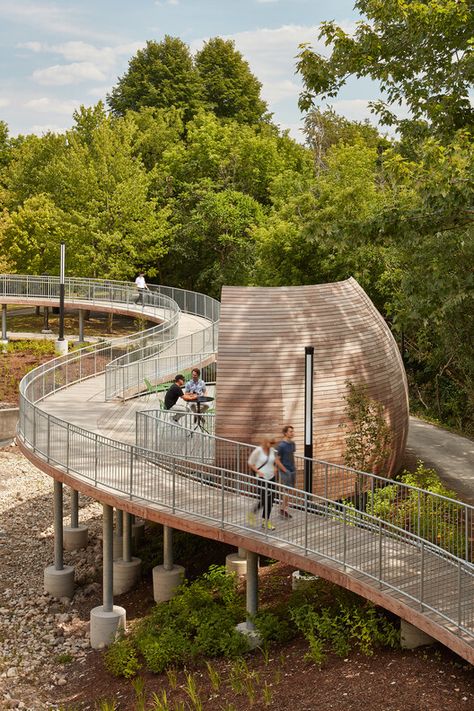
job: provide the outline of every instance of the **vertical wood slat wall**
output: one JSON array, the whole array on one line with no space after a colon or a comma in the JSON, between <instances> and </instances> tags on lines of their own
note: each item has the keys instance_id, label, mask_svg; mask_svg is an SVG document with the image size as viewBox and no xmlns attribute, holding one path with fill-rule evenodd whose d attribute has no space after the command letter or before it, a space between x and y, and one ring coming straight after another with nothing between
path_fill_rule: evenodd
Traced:
<instances>
[{"instance_id":1,"label":"vertical wood slat wall","mask_svg":"<svg viewBox=\"0 0 474 711\"><path fill-rule=\"evenodd\" d=\"M391 453L383 472L389 476L397 470L404 451L408 429L408 394L405 372L397 345L387 325L367 295L352 277L343 282L299 287L223 287L220 314L217 383L219 403L216 435L244 442L258 443L262 436L268 434L279 436L283 425L291 423L295 427L297 451L303 455L304 406L304 350L306 345L314 345L314 400L313 417L315 458L338 464L344 463L344 432L340 425L347 420L344 413L347 380L367 383L371 398L383 403L392 434Z\"/></svg>"}]
</instances>

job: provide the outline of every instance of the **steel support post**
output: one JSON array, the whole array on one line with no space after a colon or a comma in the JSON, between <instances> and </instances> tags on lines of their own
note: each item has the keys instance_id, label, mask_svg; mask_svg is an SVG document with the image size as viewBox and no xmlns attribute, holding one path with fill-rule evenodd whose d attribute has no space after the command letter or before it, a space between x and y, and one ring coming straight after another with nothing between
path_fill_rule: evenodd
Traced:
<instances>
[{"instance_id":1,"label":"steel support post","mask_svg":"<svg viewBox=\"0 0 474 711\"><path fill-rule=\"evenodd\" d=\"M54 484L54 566L56 570L63 570L63 484L55 479Z\"/></svg>"},{"instance_id":2,"label":"steel support post","mask_svg":"<svg viewBox=\"0 0 474 711\"><path fill-rule=\"evenodd\" d=\"M78 319L79 329L78 338L80 343L82 343L85 341L84 334L84 310L80 309L78 313Z\"/></svg>"},{"instance_id":3,"label":"steel support post","mask_svg":"<svg viewBox=\"0 0 474 711\"><path fill-rule=\"evenodd\" d=\"M113 507L103 503L103 608L104 612L113 612Z\"/></svg>"},{"instance_id":4,"label":"steel support post","mask_svg":"<svg viewBox=\"0 0 474 711\"><path fill-rule=\"evenodd\" d=\"M258 554L251 551L247 551L247 567L246 590L246 608L247 618L246 622L249 629L254 629L253 619L257 613L258 609Z\"/></svg>"},{"instance_id":5,"label":"steel support post","mask_svg":"<svg viewBox=\"0 0 474 711\"><path fill-rule=\"evenodd\" d=\"M123 534L123 511L119 509L116 509L116 535L118 536L122 536Z\"/></svg>"},{"instance_id":6,"label":"steel support post","mask_svg":"<svg viewBox=\"0 0 474 711\"><path fill-rule=\"evenodd\" d=\"M78 528L79 524L79 494L77 490L71 489L71 528Z\"/></svg>"},{"instance_id":7,"label":"steel support post","mask_svg":"<svg viewBox=\"0 0 474 711\"><path fill-rule=\"evenodd\" d=\"M173 530L171 527L164 525L163 528L163 565L164 569L169 571L173 569L173 560L172 537Z\"/></svg>"},{"instance_id":8,"label":"steel support post","mask_svg":"<svg viewBox=\"0 0 474 711\"><path fill-rule=\"evenodd\" d=\"M43 313L44 319L42 333L51 333L51 330L49 326L49 307L45 306L44 309Z\"/></svg>"},{"instance_id":9,"label":"steel support post","mask_svg":"<svg viewBox=\"0 0 474 711\"><path fill-rule=\"evenodd\" d=\"M123 561L127 563L131 561L132 551L132 529L131 514L127 512L124 512L123 517Z\"/></svg>"},{"instance_id":10,"label":"steel support post","mask_svg":"<svg viewBox=\"0 0 474 711\"><path fill-rule=\"evenodd\" d=\"M6 304L2 304L2 340L5 341L7 340L7 306Z\"/></svg>"}]
</instances>

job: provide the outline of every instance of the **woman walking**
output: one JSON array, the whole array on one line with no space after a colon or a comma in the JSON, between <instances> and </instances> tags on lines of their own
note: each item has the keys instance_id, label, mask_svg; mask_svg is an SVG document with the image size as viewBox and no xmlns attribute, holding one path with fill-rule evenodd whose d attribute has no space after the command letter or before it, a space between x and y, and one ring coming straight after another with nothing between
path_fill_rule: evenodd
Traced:
<instances>
[{"instance_id":1,"label":"woman walking","mask_svg":"<svg viewBox=\"0 0 474 711\"><path fill-rule=\"evenodd\" d=\"M275 493L275 476L276 472L275 457L275 451L273 447L275 440L266 436L262 441L261 445L255 448L248 460L249 467L257 476L261 481L258 488L260 498L259 501L248 514L247 520L250 525L254 525L256 520L255 515L262 508L262 527L271 530L276 529L269 520Z\"/></svg>"}]
</instances>

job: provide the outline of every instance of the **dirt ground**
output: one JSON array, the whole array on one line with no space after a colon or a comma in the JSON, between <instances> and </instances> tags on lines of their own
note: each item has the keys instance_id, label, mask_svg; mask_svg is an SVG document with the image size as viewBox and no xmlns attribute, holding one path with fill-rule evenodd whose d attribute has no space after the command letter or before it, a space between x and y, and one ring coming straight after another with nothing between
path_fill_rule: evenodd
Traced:
<instances>
[{"instance_id":1,"label":"dirt ground","mask_svg":"<svg viewBox=\"0 0 474 711\"><path fill-rule=\"evenodd\" d=\"M330 654L321 668L305 658L308 644L302 639L297 639L286 645L272 647L266 656L260 649L247 655L243 664L227 660L212 660L210 671L205 664L157 676L146 672L141 674L138 683L112 677L105 668L101 651L89 651L84 662L68 670L68 685L50 700L63 705L64 711L83 711L100 708L100 701L116 702L116 710L129 711L143 709L223 711L241 711L271 709L275 711L362 711L366 708L375 711L474 711L474 669L440 645L409 651L379 650L370 658L353 651L346 659ZM292 568L278 563L260 570L260 606L276 597L280 598L290 593ZM126 608L129 625L133 626L152 602L151 584L145 582L139 590L115 599ZM153 706L153 692L162 702L165 691L168 706ZM140 688L145 705L139 705ZM194 680L196 689L193 693L190 678Z\"/></svg>"}]
</instances>

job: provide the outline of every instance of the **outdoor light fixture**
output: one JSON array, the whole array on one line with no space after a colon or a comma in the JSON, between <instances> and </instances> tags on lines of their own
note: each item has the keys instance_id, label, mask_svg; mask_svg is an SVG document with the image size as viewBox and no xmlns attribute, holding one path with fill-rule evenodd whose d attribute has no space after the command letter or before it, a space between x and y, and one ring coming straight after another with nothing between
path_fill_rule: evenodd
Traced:
<instances>
[{"instance_id":1,"label":"outdoor light fixture","mask_svg":"<svg viewBox=\"0 0 474 711\"><path fill-rule=\"evenodd\" d=\"M314 346L305 346L305 388L304 411L304 455L305 459L304 466L304 488L306 492L312 493L313 473L312 459L313 455L313 370L314 350Z\"/></svg>"}]
</instances>

